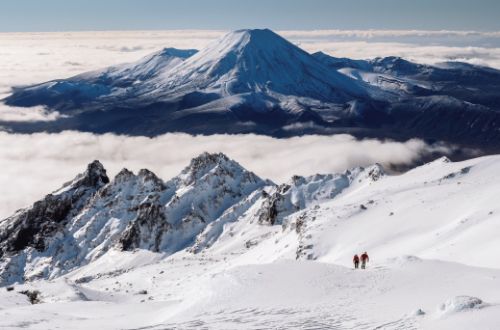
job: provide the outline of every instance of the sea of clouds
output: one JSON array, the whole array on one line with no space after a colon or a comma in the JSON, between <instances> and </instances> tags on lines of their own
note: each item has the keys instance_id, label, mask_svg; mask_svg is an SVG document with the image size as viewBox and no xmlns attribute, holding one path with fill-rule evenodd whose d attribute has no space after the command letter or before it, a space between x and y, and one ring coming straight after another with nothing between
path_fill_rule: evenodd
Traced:
<instances>
[{"instance_id":1,"label":"sea of clouds","mask_svg":"<svg viewBox=\"0 0 500 330\"><path fill-rule=\"evenodd\" d=\"M149 168L165 179L177 174L192 158L204 151L225 153L259 175L281 183L295 174L305 175L341 171L347 168L371 164L376 162L388 165L406 165L434 152L447 153L450 149L443 146L430 146L419 140L413 140L403 143L390 141L368 140L358 141L347 135L328 137L311 136L280 140L255 135L195 137L183 134L168 134L153 139L134 137L67 132L56 134L17 135L4 132L0 134L0 218L7 216L17 209L29 205L35 200L52 191L84 169L87 163L95 159L100 159L112 175L124 167L134 170ZM227 31L182 31L77 32L57 33L0 33L0 99L8 95L12 87L68 77L83 72L124 62L130 62L165 47L188 48L201 48ZM393 55L424 63L433 63L454 60L500 68L500 32L448 31L385 31L369 30L364 31L324 30L320 31L283 31L279 33L309 52L322 51L335 56L362 59ZM0 120L48 121L56 119L60 114L48 112L43 106L29 109L9 107L0 103Z\"/></svg>"},{"instance_id":2,"label":"sea of clouds","mask_svg":"<svg viewBox=\"0 0 500 330\"><path fill-rule=\"evenodd\" d=\"M178 174L195 157L204 152L222 152L263 178L272 180L277 183L287 182L294 174L307 175L341 172L355 166L364 166L379 163L388 167L394 165L409 165L421 158L432 153L452 153L451 149L442 145L430 146L419 140L411 140L404 143L371 139L359 141L348 135L324 136L310 136L282 139L253 135L231 135L193 136L186 134L167 134L153 138L120 136L109 134L99 135L77 132L65 132L58 134L39 133L30 135L0 133L0 218L7 216L16 209L29 205L46 194L55 190L84 170L87 164L96 159L100 160L106 168L111 178L125 167L136 172L142 168L150 169L163 179L169 179Z\"/></svg>"}]
</instances>

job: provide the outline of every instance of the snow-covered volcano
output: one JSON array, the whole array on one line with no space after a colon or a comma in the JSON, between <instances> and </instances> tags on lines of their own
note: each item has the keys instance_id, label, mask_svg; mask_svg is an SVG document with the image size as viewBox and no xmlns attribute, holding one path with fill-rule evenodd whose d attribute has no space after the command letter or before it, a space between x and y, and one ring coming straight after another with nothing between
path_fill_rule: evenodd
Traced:
<instances>
[{"instance_id":1,"label":"snow-covered volcano","mask_svg":"<svg viewBox=\"0 0 500 330\"><path fill-rule=\"evenodd\" d=\"M148 121L151 132L136 132L140 134L154 135L160 132L192 130L199 133L252 131L271 132L296 122L309 121L325 124L344 113L353 99L357 99L359 104L369 100L369 92L366 85L335 71L329 70L316 58L269 30L240 30L230 33L199 51L167 48L135 63L117 66L79 75L69 79L55 81L16 90L6 102L13 105L28 106L43 104L70 116L64 120L78 126L93 125L107 125L102 130L117 131L132 134L137 130L145 130L141 122ZM136 124L119 128L115 116L121 117L120 122L127 119L134 120ZM94 115L107 117L96 120ZM149 120L158 121L152 125Z\"/></svg>"},{"instance_id":2,"label":"snow-covered volcano","mask_svg":"<svg viewBox=\"0 0 500 330\"><path fill-rule=\"evenodd\" d=\"M442 158L401 175L387 175L379 165L348 170L342 173L291 178L289 182L278 185L260 178L223 154L203 154L196 158L175 178L165 182L146 169L135 174L125 169L109 180L103 165L97 161L90 163L84 172L52 194L0 222L0 241L1 285L10 289L0 291L0 325L7 328L67 328L138 329L203 328L214 329L311 328L494 329L498 323L500 294L494 289L499 285L500 273L497 263L499 210L496 200L500 159L494 156L454 163ZM371 259L366 270L352 270L351 256L367 250Z\"/></svg>"},{"instance_id":3,"label":"snow-covered volcano","mask_svg":"<svg viewBox=\"0 0 500 330\"><path fill-rule=\"evenodd\" d=\"M491 150L499 148L499 100L500 72L494 69L451 62L433 66L418 64L396 57L361 60L338 58L322 53L310 54L271 31L255 29L234 31L213 42L201 51L166 48L134 63L119 65L61 80L52 81L32 86L14 87L12 95L3 100L9 105L25 107L45 106L48 112L57 111L58 115L50 122L0 122L3 128L14 132L59 131L68 129L100 133L109 132L132 135L154 136L168 132L183 132L201 134L228 133L256 133L280 137L307 134L325 134L348 133L363 137L368 136L401 139L419 137L433 141L442 140Z\"/></svg>"},{"instance_id":4,"label":"snow-covered volcano","mask_svg":"<svg viewBox=\"0 0 500 330\"><path fill-rule=\"evenodd\" d=\"M366 91L355 81L335 72L325 72L322 66L312 56L271 31L272 30L239 30L228 34L188 59L171 71L168 76L163 77L163 81L155 81L158 85L159 93L172 90L206 90L227 95L253 93L274 94L309 97L325 101L346 101L353 97L366 95Z\"/></svg>"}]
</instances>

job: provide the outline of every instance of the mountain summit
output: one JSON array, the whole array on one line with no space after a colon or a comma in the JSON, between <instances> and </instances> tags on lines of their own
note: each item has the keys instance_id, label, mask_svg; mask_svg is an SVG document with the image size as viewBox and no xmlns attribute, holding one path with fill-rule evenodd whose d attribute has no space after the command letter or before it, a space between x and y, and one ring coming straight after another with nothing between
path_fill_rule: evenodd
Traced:
<instances>
[{"instance_id":1,"label":"mountain summit","mask_svg":"<svg viewBox=\"0 0 500 330\"><path fill-rule=\"evenodd\" d=\"M233 133L254 133L281 137L308 134L328 134L347 133L362 137L378 137L404 140L416 137L433 141L440 140L491 150L500 150L500 106L500 72L494 69L459 63L445 63L434 66L413 63L397 57L378 58L371 60L353 60L346 58L336 58L321 52L310 54L268 29L251 29L231 32L199 51L166 48L134 63L114 66L100 70L81 74L68 79L51 81L32 86L13 88L13 93L4 100L8 105L27 107L44 105L48 111L56 111L62 115L50 122L0 122L5 129L16 132L27 132L72 130L154 136L168 132L184 132L196 134Z\"/></svg>"},{"instance_id":2,"label":"mountain summit","mask_svg":"<svg viewBox=\"0 0 500 330\"><path fill-rule=\"evenodd\" d=\"M362 96L367 92L355 81L335 72L326 72L321 64L309 54L270 30L239 30L228 34L188 59L174 69L163 85L169 89L188 88L195 90L214 90L225 96L237 94L251 93L291 95L309 97L326 101L336 99L345 101L354 95Z\"/></svg>"}]
</instances>

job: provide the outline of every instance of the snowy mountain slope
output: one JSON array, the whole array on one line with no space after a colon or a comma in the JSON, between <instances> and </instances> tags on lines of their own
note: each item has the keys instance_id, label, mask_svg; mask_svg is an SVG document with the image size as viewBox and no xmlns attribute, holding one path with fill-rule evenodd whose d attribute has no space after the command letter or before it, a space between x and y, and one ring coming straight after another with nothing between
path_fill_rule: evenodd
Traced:
<instances>
[{"instance_id":1,"label":"snowy mountain slope","mask_svg":"<svg viewBox=\"0 0 500 330\"><path fill-rule=\"evenodd\" d=\"M18 102L22 106L31 106L45 99L44 105L51 107L57 107L68 111L75 107L79 108L90 102L103 99L112 95L116 97L126 97L131 94L137 93L142 83L151 79L168 74L168 70L197 52L196 50L180 50L172 48L165 48L146 57L134 63L123 64L91 72L84 73L65 80L58 80L40 84L17 90L14 102Z\"/></svg>"},{"instance_id":2,"label":"snowy mountain slope","mask_svg":"<svg viewBox=\"0 0 500 330\"><path fill-rule=\"evenodd\" d=\"M391 256L396 247L400 250L394 257L401 254L455 261L474 266L495 267L481 243L474 246L457 245L455 241L475 241L496 232L495 209L492 205L494 185L486 185L489 177L493 177L498 162L497 157L477 159L455 164L443 158L399 176L386 176L380 166L353 169L341 174L294 177L289 183L277 185L259 178L222 154L204 154L192 161L180 175L165 183L148 170L142 170L136 175L124 169L109 183L101 164L95 162L89 165L99 176L98 186L89 192L80 188L80 181L88 182L89 170L53 196L84 196L81 201L74 197L68 207L67 197L54 200L51 196L1 222L4 283L25 278L47 277L52 278L97 260L111 250L132 251L138 249L161 253L165 256L184 250L194 253L213 251L232 253L236 250L264 255L271 245L278 255L344 264L358 249L369 249L381 255ZM42 217L35 213L47 200L51 202ZM376 234L365 238L359 235L358 226ZM450 211L445 203L463 205ZM67 215L54 218L63 207ZM475 197L474 201L467 200L473 190ZM278 235L274 234L276 226L283 229ZM475 255L472 262L466 262L471 255Z\"/></svg>"},{"instance_id":3,"label":"snowy mountain slope","mask_svg":"<svg viewBox=\"0 0 500 330\"><path fill-rule=\"evenodd\" d=\"M318 260L343 264L348 264L350 255L360 250L367 250L376 255L390 256L405 255L416 255L423 258L446 260L475 266L497 268L496 262L493 256L493 237L499 230L497 211L492 193L496 184L486 183L496 176L495 172L498 165L498 157L493 157L454 164L441 159L411 171L400 177L385 177L376 185L369 189L352 191L346 190L339 198L323 204L318 208L298 217L290 223L305 217L314 217L324 220L305 225L303 235L312 237L307 243L314 246L311 250L313 257Z\"/></svg>"},{"instance_id":4,"label":"snowy mountain slope","mask_svg":"<svg viewBox=\"0 0 500 330\"><path fill-rule=\"evenodd\" d=\"M393 56L365 61L331 57L323 53L316 53L315 56L328 66L337 70L344 70L344 73L357 79L361 78L368 83L379 86L383 89L397 89L398 86L382 85L386 82L397 82L403 92L416 96L445 95L462 101L487 107L498 112L499 97L498 92L500 81L500 72L492 68L477 66L459 62L449 62L439 63L435 66L413 63L402 58ZM414 89L408 91L408 84Z\"/></svg>"},{"instance_id":5,"label":"snowy mountain slope","mask_svg":"<svg viewBox=\"0 0 500 330\"><path fill-rule=\"evenodd\" d=\"M499 71L491 68L471 65L466 63L456 62L448 62L442 63L432 66L412 63L401 58L397 57L389 57L385 58L379 58L371 61L373 67L373 71L424 83L438 94L447 95L467 102L484 106L494 110L498 111L499 97L498 92L500 75Z\"/></svg>"},{"instance_id":6,"label":"snowy mountain slope","mask_svg":"<svg viewBox=\"0 0 500 330\"><path fill-rule=\"evenodd\" d=\"M101 133L112 132L121 134L154 136L168 132L184 132L196 134L235 133L255 133L281 137L308 134L326 134L347 133L359 136L405 139L417 137L430 140L441 140L481 148L488 151L499 149L498 140L500 74L498 70L461 63L448 62L433 66L413 63L398 57L377 58L372 60L356 60L333 57L321 52L309 54L271 31L257 29L233 31L199 51L167 48L134 63L115 66L65 79L31 86L13 88L13 93L4 100L9 105L26 107L39 105L47 107L47 111L56 111L62 116L51 122L0 122L2 126L14 132L27 132L73 130Z\"/></svg>"},{"instance_id":7,"label":"snowy mountain slope","mask_svg":"<svg viewBox=\"0 0 500 330\"><path fill-rule=\"evenodd\" d=\"M168 74L169 69L177 65L198 52L193 49L183 50L172 48L165 48L146 57L134 63L119 65L89 73L85 73L75 77L75 79L88 80L92 81L97 84L109 84L114 87L129 87L160 76Z\"/></svg>"},{"instance_id":8,"label":"snowy mountain slope","mask_svg":"<svg viewBox=\"0 0 500 330\"><path fill-rule=\"evenodd\" d=\"M170 328L189 329L203 328L212 329L335 328L373 329L379 327L383 329L494 329L498 321L498 293L490 288L498 286L498 270L473 268L458 264L409 258L385 263L362 272L335 265L317 262L289 261L266 264L236 266L222 259L209 258L195 259L184 256L171 261L142 267L134 271L94 278L90 282L75 284L71 281L39 282L18 287L18 289L37 289L44 293L44 304L30 305L17 293L0 292L3 303L0 324L7 328L24 327L30 329L65 327L76 329L95 327L106 329L166 329ZM484 303L472 304L474 295L479 296ZM145 289L148 294L138 294Z\"/></svg>"},{"instance_id":9,"label":"snowy mountain slope","mask_svg":"<svg viewBox=\"0 0 500 330\"><path fill-rule=\"evenodd\" d=\"M379 175L383 172L376 166L365 170L361 168L349 170L342 174L324 175L316 175L309 177L294 176L290 182L277 186L268 186L261 190L255 192L229 209L218 219L207 226L197 237L195 245L188 250L197 254L208 248L214 250L220 247L230 253L242 246L241 241L245 241L245 246L250 247L260 240L252 235L269 236L268 230L260 227L281 225L286 217L299 211L308 208L335 197L352 184L354 180L359 179L365 172ZM222 242L234 241L233 237L237 232L242 232L237 241L229 244L229 248Z\"/></svg>"},{"instance_id":10,"label":"snowy mountain slope","mask_svg":"<svg viewBox=\"0 0 500 330\"><path fill-rule=\"evenodd\" d=\"M313 56L331 69L336 70L344 68L351 68L358 69L366 71L370 71L373 70L373 65L369 61L363 60L355 60L347 58L340 58L334 57L323 52L320 51L312 54Z\"/></svg>"},{"instance_id":11,"label":"snowy mountain slope","mask_svg":"<svg viewBox=\"0 0 500 330\"><path fill-rule=\"evenodd\" d=\"M497 202L499 156L484 157L456 163L443 158L399 175L387 175L379 165L353 169L340 174L294 177L288 183L277 185L260 179L223 155L204 154L194 160L179 176L164 182L145 169L136 174L124 170L106 185L101 167L97 182L99 187L90 198L67 222L62 233L76 243L62 257L56 253L35 255L31 247L17 252L26 269L3 270L3 285L26 278L27 282L15 284L15 292L0 291L0 313L2 326L36 329L64 326L78 329L96 326L104 329L175 328L243 329L266 328L305 328L463 329L470 328L493 329L498 322L500 295L493 288L499 286L500 276L496 256L499 227ZM371 258L367 271L352 271L351 256L366 250ZM44 304L27 306L16 291L39 290ZM4 234L18 226L15 216L0 222L0 229ZM46 269L45 280L30 276L35 269ZM124 247L124 238L135 229L133 244ZM72 194L76 186L70 183L58 194ZM85 174L72 182L89 182ZM2 261L14 256L8 249Z\"/></svg>"},{"instance_id":12,"label":"snowy mountain slope","mask_svg":"<svg viewBox=\"0 0 500 330\"><path fill-rule=\"evenodd\" d=\"M369 60L354 60L333 57L320 52L313 55L327 66L352 78L387 92L386 97L391 100L391 106L386 108L383 113L378 112L378 117L369 117L368 126L375 126L393 127L393 131L405 131L424 138L442 139L462 144L476 145L476 147L496 150L497 146L498 106L499 102L500 72L492 68L476 66L458 62L446 62L435 66L413 63L399 57L388 57Z\"/></svg>"},{"instance_id":13,"label":"snowy mountain slope","mask_svg":"<svg viewBox=\"0 0 500 330\"><path fill-rule=\"evenodd\" d=\"M408 79L395 77L393 76L381 73L377 73L350 68L339 68L339 72L354 79L362 81L370 85L379 87L387 91L390 91L400 97L406 97L410 95L430 95L432 92L430 84L425 84L419 81Z\"/></svg>"}]
</instances>

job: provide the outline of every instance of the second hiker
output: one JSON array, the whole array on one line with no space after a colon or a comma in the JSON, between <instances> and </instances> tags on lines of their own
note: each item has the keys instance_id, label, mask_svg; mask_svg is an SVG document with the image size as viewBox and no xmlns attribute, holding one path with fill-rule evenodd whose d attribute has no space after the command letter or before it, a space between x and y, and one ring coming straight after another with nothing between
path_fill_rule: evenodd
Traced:
<instances>
[{"instance_id":1,"label":"second hiker","mask_svg":"<svg viewBox=\"0 0 500 330\"><path fill-rule=\"evenodd\" d=\"M361 260L361 268L364 269L366 268L366 263L369 262L369 257L367 253L368 252L364 252L361 256L360 258Z\"/></svg>"}]
</instances>

